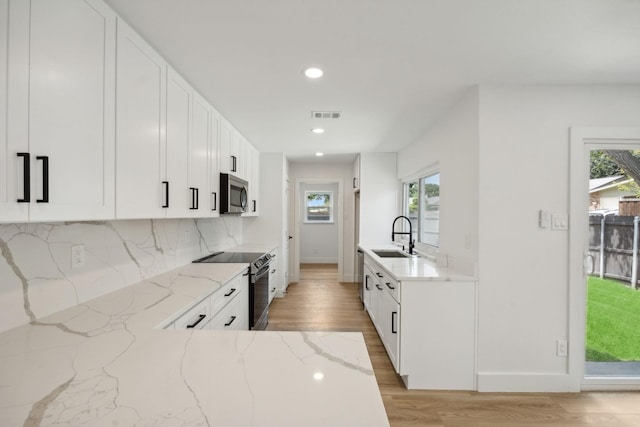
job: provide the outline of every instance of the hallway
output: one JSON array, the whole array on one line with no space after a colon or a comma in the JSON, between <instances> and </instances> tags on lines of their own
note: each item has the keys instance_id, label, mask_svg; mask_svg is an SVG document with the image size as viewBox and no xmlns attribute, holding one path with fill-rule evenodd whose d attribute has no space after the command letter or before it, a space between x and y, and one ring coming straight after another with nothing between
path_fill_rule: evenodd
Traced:
<instances>
[{"instance_id":1,"label":"hallway","mask_svg":"<svg viewBox=\"0 0 640 427\"><path fill-rule=\"evenodd\" d=\"M544 393L482 393L463 391L434 391L406 390L401 380L395 373L374 327L367 314L363 309L357 293L357 283L338 283L337 264L300 264L300 282L289 285L285 298L276 298L270 306L268 330L297 331L361 331L364 336L382 398L392 427L426 426L433 427L502 427L523 426L568 427L596 426L601 427L636 427L640 425L640 392Z\"/></svg>"}]
</instances>

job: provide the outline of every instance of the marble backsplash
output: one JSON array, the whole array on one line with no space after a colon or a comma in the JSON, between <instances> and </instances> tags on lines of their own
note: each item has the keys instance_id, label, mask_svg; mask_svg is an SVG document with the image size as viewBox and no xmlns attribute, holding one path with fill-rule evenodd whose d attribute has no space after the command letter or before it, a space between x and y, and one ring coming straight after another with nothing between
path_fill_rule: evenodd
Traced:
<instances>
[{"instance_id":1,"label":"marble backsplash","mask_svg":"<svg viewBox=\"0 0 640 427\"><path fill-rule=\"evenodd\" d=\"M52 223L0 224L0 332L28 323L36 323L40 318L186 264L197 258L214 251L227 249L242 243L242 219L238 217L222 217L207 219L171 219ZM85 259L83 266L71 268L71 252L74 245L84 245Z\"/></svg>"}]
</instances>

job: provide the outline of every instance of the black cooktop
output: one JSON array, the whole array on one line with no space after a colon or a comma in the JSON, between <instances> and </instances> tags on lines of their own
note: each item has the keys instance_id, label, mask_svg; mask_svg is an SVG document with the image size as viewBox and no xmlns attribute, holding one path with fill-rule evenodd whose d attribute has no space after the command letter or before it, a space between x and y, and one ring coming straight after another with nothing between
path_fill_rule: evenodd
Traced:
<instances>
[{"instance_id":1,"label":"black cooktop","mask_svg":"<svg viewBox=\"0 0 640 427\"><path fill-rule=\"evenodd\" d=\"M217 252L194 261L192 262L199 263L251 263L259 258L265 254L263 253L241 252Z\"/></svg>"}]
</instances>

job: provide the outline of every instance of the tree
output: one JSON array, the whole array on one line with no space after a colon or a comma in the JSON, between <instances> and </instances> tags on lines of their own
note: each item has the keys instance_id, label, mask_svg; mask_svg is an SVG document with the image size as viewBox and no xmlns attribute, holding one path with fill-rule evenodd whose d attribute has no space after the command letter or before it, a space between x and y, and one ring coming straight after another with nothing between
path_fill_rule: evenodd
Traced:
<instances>
[{"instance_id":1,"label":"tree","mask_svg":"<svg viewBox=\"0 0 640 427\"><path fill-rule=\"evenodd\" d=\"M634 180L636 184L640 185L640 151L622 150L603 150L603 152L615 162L624 172L628 176Z\"/></svg>"},{"instance_id":2,"label":"tree","mask_svg":"<svg viewBox=\"0 0 640 427\"><path fill-rule=\"evenodd\" d=\"M623 173L617 162L615 161L602 150L592 150L590 153L590 179L622 175Z\"/></svg>"}]
</instances>

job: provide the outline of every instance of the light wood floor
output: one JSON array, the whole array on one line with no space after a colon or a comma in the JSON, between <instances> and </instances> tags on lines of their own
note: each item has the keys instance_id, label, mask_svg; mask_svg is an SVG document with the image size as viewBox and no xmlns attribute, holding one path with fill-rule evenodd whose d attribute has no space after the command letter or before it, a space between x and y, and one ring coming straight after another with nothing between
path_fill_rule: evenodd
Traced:
<instances>
[{"instance_id":1,"label":"light wood floor","mask_svg":"<svg viewBox=\"0 0 640 427\"><path fill-rule=\"evenodd\" d=\"M357 294L357 283L338 283L336 265L316 264L302 264L300 282L290 285L285 298L274 300L270 308L268 330L281 330L361 331L364 336L385 407L392 427L417 426L442 427L498 427L517 426L574 427L579 426L602 427L640 427L640 392L617 393L592 392L588 393L491 393L406 390L401 380L395 373L372 323L363 309Z\"/></svg>"}]
</instances>

